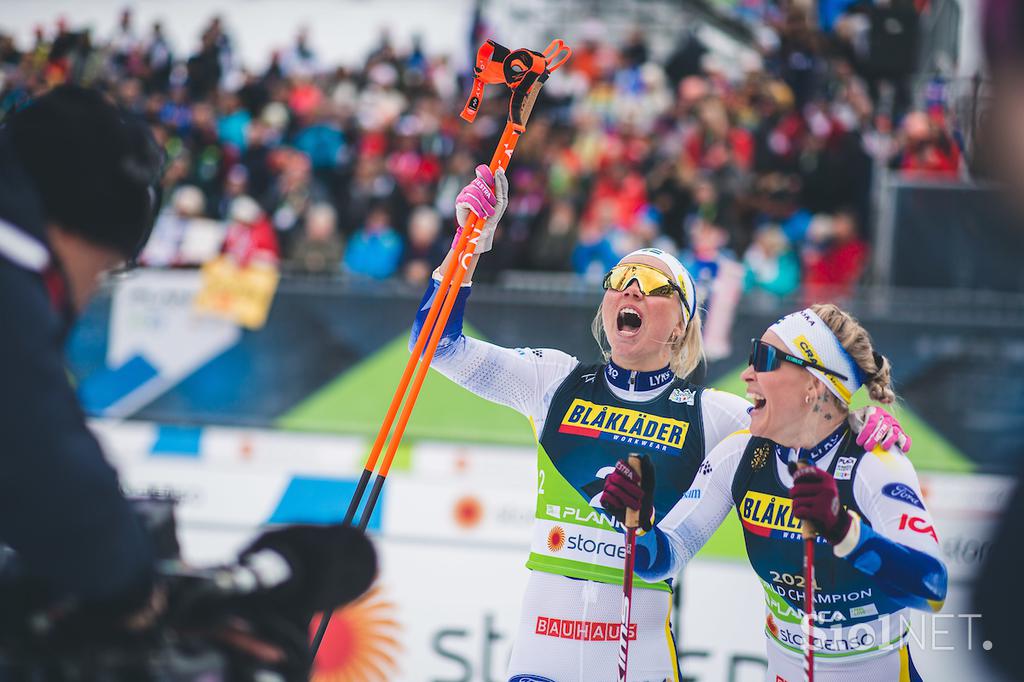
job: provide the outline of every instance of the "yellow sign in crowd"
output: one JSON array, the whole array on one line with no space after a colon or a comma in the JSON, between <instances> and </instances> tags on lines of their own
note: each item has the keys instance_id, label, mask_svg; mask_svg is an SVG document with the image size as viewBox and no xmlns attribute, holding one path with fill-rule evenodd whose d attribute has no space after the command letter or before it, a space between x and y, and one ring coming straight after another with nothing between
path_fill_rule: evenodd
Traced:
<instances>
[{"instance_id":1,"label":"yellow sign in crowd","mask_svg":"<svg viewBox=\"0 0 1024 682\"><path fill-rule=\"evenodd\" d=\"M259 329L264 325L279 281L279 272L273 265L260 263L240 267L231 260L222 256L208 262L202 266L202 286L195 300L196 311L230 320L251 330Z\"/></svg>"}]
</instances>

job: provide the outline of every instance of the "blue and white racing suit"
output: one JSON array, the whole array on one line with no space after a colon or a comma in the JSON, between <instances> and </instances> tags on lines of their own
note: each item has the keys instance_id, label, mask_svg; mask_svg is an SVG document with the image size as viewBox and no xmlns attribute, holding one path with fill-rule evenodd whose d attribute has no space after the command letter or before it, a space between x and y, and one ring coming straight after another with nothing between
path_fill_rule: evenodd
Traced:
<instances>
[{"instance_id":1,"label":"blue and white racing suit","mask_svg":"<svg viewBox=\"0 0 1024 682\"><path fill-rule=\"evenodd\" d=\"M939 611L945 598L947 577L934 524L925 505L911 460L896 450L864 452L845 425L813 449L797 452L739 430L712 451L695 479L691 491L700 491L684 498L659 522L654 531L637 539L636 574L648 581L676 574L699 550L734 507L742 524L750 563L764 586L766 602L765 628L770 682L797 682L803 679L802 659L804 586L800 521L791 516L791 477L787 464L791 459L808 458L835 477L841 500L855 518L849 535L833 548L821 538L815 562L815 678L821 682L901 681L918 679L906 645L908 627L907 608Z\"/></svg>"}]
</instances>

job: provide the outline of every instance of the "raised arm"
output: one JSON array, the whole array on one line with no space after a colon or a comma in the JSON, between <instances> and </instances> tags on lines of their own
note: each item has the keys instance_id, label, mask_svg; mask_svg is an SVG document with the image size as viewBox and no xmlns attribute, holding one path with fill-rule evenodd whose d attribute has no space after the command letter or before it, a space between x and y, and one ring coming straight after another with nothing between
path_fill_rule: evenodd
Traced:
<instances>
[{"instance_id":1,"label":"raised arm","mask_svg":"<svg viewBox=\"0 0 1024 682\"><path fill-rule=\"evenodd\" d=\"M465 282L460 289L435 353L431 366L449 379L485 399L510 407L531 418L539 431L546 413L547 404L553 392L578 363L575 357L554 349L506 348L464 336L463 319L471 288L470 279L478 260L475 256L470 264ZM502 171L492 178L486 165L477 168L477 178L463 189L457 200L456 209L460 224L464 224L470 210L488 220L478 243L476 255L489 250L494 231L507 202L508 187ZM450 251L443 264L435 272L423 297L413 324L409 345L411 352L420 335L432 331L424 329L430 307L440 292L441 275L455 256Z\"/></svg>"}]
</instances>

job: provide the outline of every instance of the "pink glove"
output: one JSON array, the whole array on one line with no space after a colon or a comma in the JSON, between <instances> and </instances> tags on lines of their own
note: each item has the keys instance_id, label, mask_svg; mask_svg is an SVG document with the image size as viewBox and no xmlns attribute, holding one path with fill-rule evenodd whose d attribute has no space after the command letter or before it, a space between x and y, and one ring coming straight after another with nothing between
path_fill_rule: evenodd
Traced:
<instances>
[{"instance_id":1,"label":"pink glove","mask_svg":"<svg viewBox=\"0 0 1024 682\"><path fill-rule=\"evenodd\" d=\"M476 178L463 188L456 198L455 213L459 226L452 244L452 249L456 246L471 211L485 221L480 228L481 232L476 243L475 253L482 254L491 248L496 227L508 205L508 182L503 170L499 169L496 174L492 174L488 166L479 164L476 169Z\"/></svg>"},{"instance_id":2,"label":"pink glove","mask_svg":"<svg viewBox=\"0 0 1024 682\"><path fill-rule=\"evenodd\" d=\"M896 444L902 452L908 453L912 445L912 439L902 428L896 418L882 408L871 406L851 413L851 421L855 419L863 424L858 430L855 422L854 427L858 434L855 442L867 451L871 451L879 444L885 451Z\"/></svg>"},{"instance_id":3,"label":"pink glove","mask_svg":"<svg viewBox=\"0 0 1024 682\"><path fill-rule=\"evenodd\" d=\"M476 178L463 188L457 196L456 201L456 217L460 227L464 227L469 215L469 210L475 213L481 218L486 219L494 215L497 205L497 199L492 189L494 182L494 177L487 165L480 164L476 169Z\"/></svg>"}]
</instances>

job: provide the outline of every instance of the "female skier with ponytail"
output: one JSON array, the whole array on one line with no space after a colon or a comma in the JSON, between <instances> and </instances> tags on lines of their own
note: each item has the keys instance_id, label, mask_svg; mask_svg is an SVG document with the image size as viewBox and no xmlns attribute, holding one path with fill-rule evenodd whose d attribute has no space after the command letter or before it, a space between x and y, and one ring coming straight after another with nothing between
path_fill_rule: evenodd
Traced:
<instances>
[{"instance_id":1,"label":"female skier with ponytail","mask_svg":"<svg viewBox=\"0 0 1024 682\"><path fill-rule=\"evenodd\" d=\"M650 582L674 576L699 550L733 507L743 527L748 557L766 592L767 680L801 681L806 637L801 624L805 594L801 522L810 522L820 537L814 563L814 625L812 639L816 682L863 680L894 682L919 680L908 651L906 609L940 610L945 597L947 578L936 533L911 462L898 449L857 444L848 422L850 398L863 384L873 400L893 404L889 361L875 351L869 335L853 317L833 305L815 305L780 319L751 344L750 365L742 375L754 404L749 429L735 432L714 448L692 484L698 494L684 498L660 520L654 531L638 539L635 574ZM647 497L640 487L627 480L618 482L636 497Z\"/></svg>"}]
</instances>

